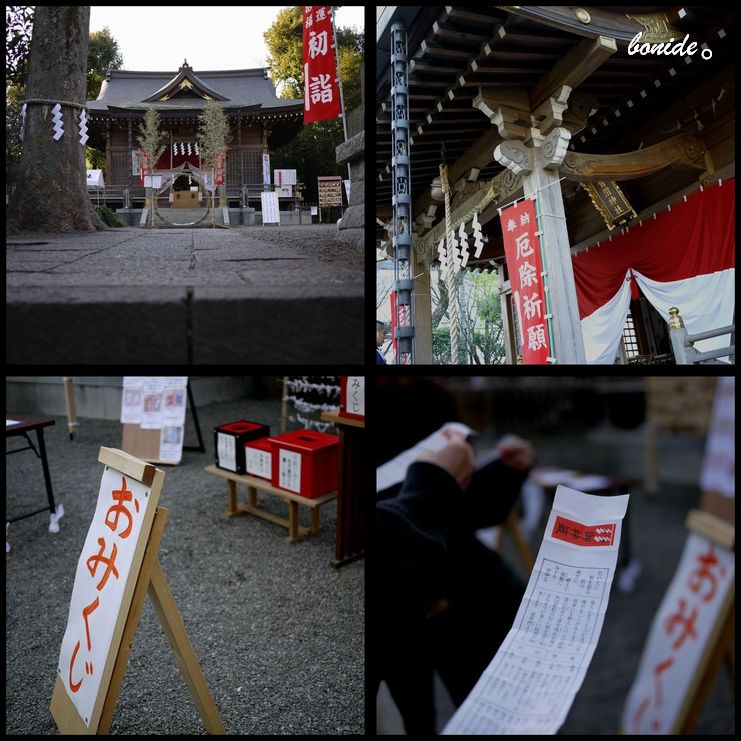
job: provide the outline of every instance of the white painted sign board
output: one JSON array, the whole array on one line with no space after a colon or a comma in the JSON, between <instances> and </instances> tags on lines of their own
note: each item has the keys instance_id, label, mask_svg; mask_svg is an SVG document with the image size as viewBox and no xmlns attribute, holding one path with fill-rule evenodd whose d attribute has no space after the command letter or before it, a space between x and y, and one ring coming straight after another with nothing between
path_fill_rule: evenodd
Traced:
<instances>
[{"instance_id":1,"label":"white painted sign board","mask_svg":"<svg viewBox=\"0 0 741 741\"><path fill-rule=\"evenodd\" d=\"M688 699L689 690L727 597L735 582L735 555L692 531L688 536L676 573L655 616L636 676L624 708L621 724L622 731L627 734L672 734Z\"/></svg>"},{"instance_id":2,"label":"white painted sign board","mask_svg":"<svg viewBox=\"0 0 741 741\"><path fill-rule=\"evenodd\" d=\"M262 154L263 174L263 185L270 185L270 155L266 153Z\"/></svg>"},{"instance_id":3,"label":"white painted sign board","mask_svg":"<svg viewBox=\"0 0 741 741\"><path fill-rule=\"evenodd\" d=\"M297 185L297 171L294 169L276 169L274 172L274 185L278 186L293 185Z\"/></svg>"},{"instance_id":4,"label":"white painted sign board","mask_svg":"<svg viewBox=\"0 0 741 741\"><path fill-rule=\"evenodd\" d=\"M59 657L58 672L67 693L86 726L90 725L99 692L106 692L109 678L103 675L110 655L118 651L118 646L112 643L119 615L128 613L132 589L128 593L128 604L124 600L128 580L137 578L143 549L137 564L133 561L140 537L146 539L150 533L142 527L146 521L150 527L159 494L138 481L106 465L102 478L95 512L77 566L67 624Z\"/></svg>"}]
</instances>

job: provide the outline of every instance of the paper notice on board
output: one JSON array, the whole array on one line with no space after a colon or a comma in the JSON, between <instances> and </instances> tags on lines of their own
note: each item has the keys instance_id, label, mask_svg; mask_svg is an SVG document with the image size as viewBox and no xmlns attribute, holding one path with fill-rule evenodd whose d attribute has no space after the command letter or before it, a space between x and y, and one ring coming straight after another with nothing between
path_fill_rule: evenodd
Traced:
<instances>
[{"instance_id":1,"label":"paper notice on board","mask_svg":"<svg viewBox=\"0 0 741 741\"><path fill-rule=\"evenodd\" d=\"M143 391L144 377L123 377L121 418L120 420L122 424L140 424L141 420L143 403Z\"/></svg>"},{"instance_id":2,"label":"paper notice on board","mask_svg":"<svg viewBox=\"0 0 741 741\"><path fill-rule=\"evenodd\" d=\"M247 474L269 479L271 478L272 457L270 452L246 446L245 448L246 458L246 470Z\"/></svg>"},{"instance_id":3,"label":"paper notice on board","mask_svg":"<svg viewBox=\"0 0 741 741\"><path fill-rule=\"evenodd\" d=\"M555 734L562 725L585 676L601 632L616 564L623 520L629 499L628 495L601 497L558 486L542 544L524 596L511 630L470 694L445 727L443 734Z\"/></svg>"},{"instance_id":4,"label":"paper notice on board","mask_svg":"<svg viewBox=\"0 0 741 741\"><path fill-rule=\"evenodd\" d=\"M297 493L301 493L301 454L283 449L279 449L279 487Z\"/></svg>"},{"instance_id":5,"label":"paper notice on board","mask_svg":"<svg viewBox=\"0 0 741 741\"><path fill-rule=\"evenodd\" d=\"M143 404L142 415L140 425L142 429L160 429L162 426L162 409L164 381L164 377L146 377L142 379L143 381Z\"/></svg>"},{"instance_id":6,"label":"paper notice on board","mask_svg":"<svg viewBox=\"0 0 741 741\"><path fill-rule=\"evenodd\" d=\"M444 425L438 430L409 449L404 451L394 458L380 466L376 469L377 492L387 489L404 480L409 466L414 462L423 449L434 451L440 450L448 441L447 433L451 431L459 432L465 436L475 434L472 429L461 423L451 422Z\"/></svg>"},{"instance_id":7,"label":"paper notice on board","mask_svg":"<svg viewBox=\"0 0 741 741\"><path fill-rule=\"evenodd\" d=\"M182 457L183 437L184 427L179 425L169 426L165 425L162 428L160 439L160 445L159 460L170 463L179 463Z\"/></svg>"},{"instance_id":8,"label":"paper notice on board","mask_svg":"<svg viewBox=\"0 0 741 741\"><path fill-rule=\"evenodd\" d=\"M163 398L162 421L163 427L170 426L185 425L185 419L187 385L187 377L165 377L163 380Z\"/></svg>"},{"instance_id":9,"label":"paper notice on board","mask_svg":"<svg viewBox=\"0 0 741 741\"><path fill-rule=\"evenodd\" d=\"M219 467L235 472L237 471L236 460L236 450L235 439L232 435L228 435L217 431L217 447L218 463Z\"/></svg>"}]
</instances>

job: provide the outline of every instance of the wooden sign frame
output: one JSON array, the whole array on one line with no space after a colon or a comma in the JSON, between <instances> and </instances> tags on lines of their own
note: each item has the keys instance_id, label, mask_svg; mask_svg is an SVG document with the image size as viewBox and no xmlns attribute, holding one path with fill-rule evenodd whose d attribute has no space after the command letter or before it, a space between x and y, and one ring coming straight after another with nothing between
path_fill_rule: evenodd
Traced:
<instances>
[{"instance_id":1,"label":"wooden sign frame","mask_svg":"<svg viewBox=\"0 0 741 741\"><path fill-rule=\"evenodd\" d=\"M57 675L51 702L50 709L61 734L108 734L146 595L149 594L158 618L174 652L179 666L208 732L214 734L225 734L224 728L157 556L169 510L156 506L165 476L163 471L120 450L101 447L98 461L150 488L151 499L156 505L148 508L125 589L122 606L117 618L100 688L89 725L85 724L67 693L61 678Z\"/></svg>"}]
</instances>

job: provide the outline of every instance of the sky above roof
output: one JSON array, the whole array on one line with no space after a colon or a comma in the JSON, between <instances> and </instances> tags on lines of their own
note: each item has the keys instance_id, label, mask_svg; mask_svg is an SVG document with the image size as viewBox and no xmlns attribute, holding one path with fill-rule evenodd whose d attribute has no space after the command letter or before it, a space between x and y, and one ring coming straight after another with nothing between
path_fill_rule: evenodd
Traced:
<instances>
[{"instance_id":1,"label":"sky above roof","mask_svg":"<svg viewBox=\"0 0 741 741\"><path fill-rule=\"evenodd\" d=\"M98 31L107 25L118 43L124 60L123 70L177 71L186 57L191 67L197 70L243 69L266 66L268 55L263 36L276 17L282 6L156 6L148 7L116 6L91 6L90 32ZM364 6L341 6L336 13L336 27L352 27L359 31L364 30Z\"/></svg>"}]
</instances>

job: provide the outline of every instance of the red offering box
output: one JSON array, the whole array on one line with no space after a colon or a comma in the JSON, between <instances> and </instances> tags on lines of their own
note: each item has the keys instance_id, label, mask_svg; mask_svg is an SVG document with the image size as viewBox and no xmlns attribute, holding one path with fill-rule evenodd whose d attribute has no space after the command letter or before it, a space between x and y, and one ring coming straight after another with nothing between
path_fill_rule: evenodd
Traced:
<instances>
[{"instance_id":1,"label":"red offering box","mask_svg":"<svg viewBox=\"0 0 741 741\"><path fill-rule=\"evenodd\" d=\"M272 460L272 485L282 488L308 498L317 498L337 489L339 469L339 437L310 430L298 430L269 438L273 449Z\"/></svg>"},{"instance_id":2,"label":"red offering box","mask_svg":"<svg viewBox=\"0 0 741 741\"><path fill-rule=\"evenodd\" d=\"M260 423L243 420L233 422L218 426L215 428L215 443L216 465L221 468L244 475L246 471L245 466L245 451L244 446L245 442L268 436L270 432L269 426Z\"/></svg>"},{"instance_id":3,"label":"red offering box","mask_svg":"<svg viewBox=\"0 0 741 741\"><path fill-rule=\"evenodd\" d=\"M341 379L341 395L340 416L356 419L364 419L365 401L364 377L343 377Z\"/></svg>"},{"instance_id":4,"label":"red offering box","mask_svg":"<svg viewBox=\"0 0 741 741\"><path fill-rule=\"evenodd\" d=\"M269 438L265 437L245 443L245 462L247 475L257 476L272 482L272 446Z\"/></svg>"}]
</instances>

